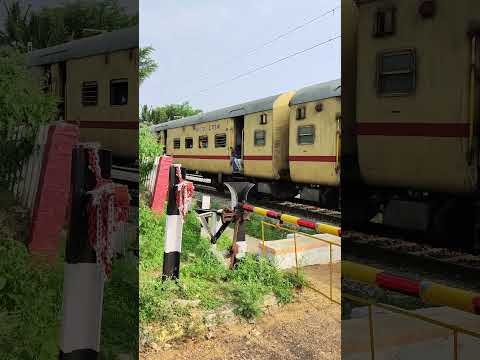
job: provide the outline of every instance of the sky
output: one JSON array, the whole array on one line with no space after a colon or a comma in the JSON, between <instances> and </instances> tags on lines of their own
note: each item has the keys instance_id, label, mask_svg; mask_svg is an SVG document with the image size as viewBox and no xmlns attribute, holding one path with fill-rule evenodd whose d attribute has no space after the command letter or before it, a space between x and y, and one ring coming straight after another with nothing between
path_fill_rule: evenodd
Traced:
<instances>
[{"instance_id":1,"label":"sky","mask_svg":"<svg viewBox=\"0 0 480 360\"><path fill-rule=\"evenodd\" d=\"M154 58L159 66L158 70L140 86L140 103L153 106L189 101L192 106L208 111L268 96L322 82L340 78L341 64L341 39L337 38L303 53L232 81L233 78L340 35L340 0L298 0L294 1L258 0L227 1L220 0L140 0L140 46L151 46L155 48ZM265 46L262 45L317 17L320 18Z\"/></svg>"}]
</instances>

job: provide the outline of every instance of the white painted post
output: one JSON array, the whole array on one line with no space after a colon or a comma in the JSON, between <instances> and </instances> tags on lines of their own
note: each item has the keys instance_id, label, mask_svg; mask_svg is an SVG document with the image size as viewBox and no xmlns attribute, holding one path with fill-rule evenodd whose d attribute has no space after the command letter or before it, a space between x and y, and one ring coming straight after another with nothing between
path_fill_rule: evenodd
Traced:
<instances>
[{"instance_id":1,"label":"white painted post","mask_svg":"<svg viewBox=\"0 0 480 360\"><path fill-rule=\"evenodd\" d=\"M203 195L202 198L202 209L209 209L210 207L210 196L206 195ZM202 227L201 230L201 237L204 237L209 238L209 235L206 230ZM212 229L211 224L212 224L211 219L213 217L209 217L208 222L210 226L210 229Z\"/></svg>"}]
</instances>

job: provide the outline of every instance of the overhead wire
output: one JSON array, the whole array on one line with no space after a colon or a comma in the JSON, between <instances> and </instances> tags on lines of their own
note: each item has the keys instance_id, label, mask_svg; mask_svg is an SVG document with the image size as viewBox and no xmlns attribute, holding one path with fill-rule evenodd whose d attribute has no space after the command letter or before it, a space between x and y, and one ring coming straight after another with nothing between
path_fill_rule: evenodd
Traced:
<instances>
[{"instance_id":1,"label":"overhead wire","mask_svg":"<svg viewBox=\"0 0 480 360\"><path fill-rule=\"evenodd\" d=\"M341 38L341 35L338 35L316 44L309 47L285 56L267 64L259 66L243 73L237 75L233 77L219 82L210 87L206 88L194 93L190 94L188 97L194 96L200 94L204 94L209 91L230 82L234 81L252 74L259 71L270 67L276 64L287 60L291 58L307 52Z\"/></svg>"},{"instance_id":2,"label":"overhead wire","mask_svg":"<svg viewBox=\"0 0 480 360\"><path fill-rule=\"evenodd\" d=\"M285 32L278 35L255 48L234 56L227 60L214 66L215 67L223 66L230 64L239 59L244 58L251 55L277 41L284 38L293 33L322 18L330 14L334 15L336 10L340 9L340 5L337 6L297 26ZM202 80L209 77L212 72L208 72L201 75L197 80Z\"/></svg>"}]
</instances>

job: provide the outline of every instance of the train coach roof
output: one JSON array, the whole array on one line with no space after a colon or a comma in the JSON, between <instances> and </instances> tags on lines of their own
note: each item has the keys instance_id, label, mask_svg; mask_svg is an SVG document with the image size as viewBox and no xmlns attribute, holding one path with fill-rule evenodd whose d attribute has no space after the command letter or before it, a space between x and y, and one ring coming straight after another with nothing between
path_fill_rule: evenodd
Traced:
<instances>
[{"instance_id":1,"label":"train coach roof","mask_svg":"<svg viewBox=\"0 0 480 360\"><path fill-rule=\"evenodd\" d=\"M300 89L296 93L290 101L290 105L296 105L312 101L315 101L333 97L337 97L341 96L341 79L337 79L328 82L317 84Z\"/></svg>"},{"instance_id":2,"label":"train coach roof","mask_svg":"<svg viewBox=\"0 0 480 360\"><path fill-rule=\"evenodd\" d=\"M137 26L127 28L109 32L77 40L51 47L32 51L29 55L29 66L38 66L56 63L76 58L80 58L136 48L139 47L138 37L139 29Z\"/></svg>"},{"instance_id":3,"label":"train coach roof","mask_svg":"<svg viewBox=\"0 0 480 360\"><path fill-rule=\"evenodd\" d=\"M265 98L209 112L199 114L192 116L170 121L152 126L151 130L155 132L171 128L175 128L202 123L231 117L240 116L272 109L275 101L281 94ZM340 88L341 80L335 80L306 87L298 90L290 102L291 105L328 98L340 96L341 92Z\"/></svg>"},{"instance_id":4,"label":"train coach roof","mask_svg":"<svg viewBox=\"0 0 480 360\"><path fill-rule=\"evenodd\" d=\"M280 95L277 95L253 101L208 112L202 113L192 116L170 121L152 126L152 131L159 131L171 128L175 128L212 121L222 119L245 115L262 111L271 110L275 101Z\"/></svg>"}]
</instances>

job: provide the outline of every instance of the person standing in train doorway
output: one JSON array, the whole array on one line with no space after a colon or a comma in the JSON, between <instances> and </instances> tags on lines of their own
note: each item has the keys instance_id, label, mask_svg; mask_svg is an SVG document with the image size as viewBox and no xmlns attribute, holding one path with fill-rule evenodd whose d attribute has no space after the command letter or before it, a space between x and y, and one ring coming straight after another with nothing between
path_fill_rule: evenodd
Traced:
<instances>
[{"instance_id":1,"label":"person standing in train doorway","mask_svg":"<svg viewBox=\"0 0 480 360\"><path fill-rule=\"evenodd\" d=\"M240 173L241 171L242 166L241 161L241 155L238 147L234 148L230 148L231 150L231 163L233 171L233 173Z\"/></svg>"}]
</instances>

